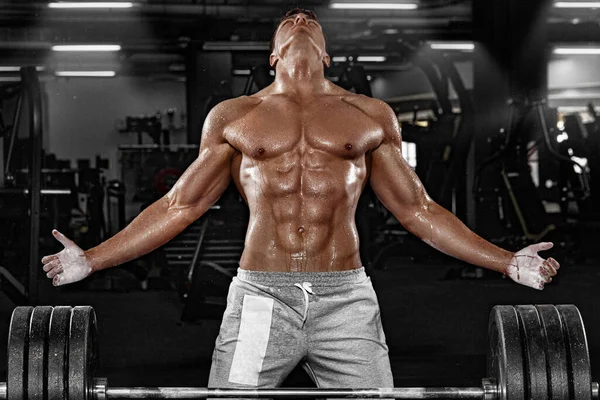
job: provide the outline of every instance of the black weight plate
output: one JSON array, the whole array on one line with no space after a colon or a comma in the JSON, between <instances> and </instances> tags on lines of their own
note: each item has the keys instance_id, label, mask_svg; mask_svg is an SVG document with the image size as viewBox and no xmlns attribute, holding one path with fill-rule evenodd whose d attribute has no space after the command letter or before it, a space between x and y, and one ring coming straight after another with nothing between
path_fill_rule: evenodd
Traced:
<instances>
[{"instance_id":1,"label":"black weight plate","mask_svg":"<svg viewBox=\"0 0 600 400\"><path fill-rule=\"evenodd\" d=\"M528 399L537 400L548 400L548 375L545 348L545 339L542 333L542 325L536 308L532 305L520 305L515 307L519 318L523 351L525 375L527 378L527 387Z\"/></svg>"},{"instance_id":2,"label":"black weight plate","mask_svg":"<svg viewBox=\"0 0 600 400\"><path fill-rule=\"evenodd\" d=\"M558 305L556 307L561 316L562 323L567 352L567 362L569 373L569 377L571 392L571 398L574 400L590 400L592 397L591 382L591 370L588 346L583 322L580 314L577 308L573 305Z\"/></svg>"},{"instance_id":3,"label":"black weight plate","mask_svg":"<svg viewBox=\"0 0 600 400\"><path fill-rule=\"evenodd\" d=\"M496 380L498 387L498 400L525 400L526 379L523 366L523 351L521 343L519 323L517 313L514 307L510 306L495 306L492 310L490 315L488 327L488 337L489 343L487 359L487 376Z\"/></svg>"},{"instance_id":4,"label":"black weight plate","mask_svg":"<svg viewBox=\"0 0 600 400\"><path fill-rule=\"evenodd\" d=\"M27 376L29 335L31 315L33 311L33 307L17 307L13 312L10 323L8 344L7 381L7 400L27 400Z\"/></svg>"},{"instance_id":5,"label":"black weight plate","mask_svg":"<svg viewBox=\"0 0 600 400\"><path fill-rule=\"evenodd\" d=\"M34 308L31 318L29 337L27 385L28 387L28 399L33 400L44 400L45 389L47 385L47 357L49 326L53 307L47 306L39 306Z\"/></svg>"},{"instance_id":6,"label":"black weight plate","mask_svg":"<svg viewBox=\"0 0 600 400\"><path fill-rule=\"evenodd\" d=\"M67 398L68 356L69 330L72 308L64 306L54 307L50 321L47 368L48 372L47 397L48 400L62 400Z\"/></svg>"},{"instance_id":7,"label":"black weight plate","mask_svg":"<svg viewBox=\"0 0 600 400\"><path fill-rule=\"evenodd\" d=\"M569 397L569 379L567 365L567 354L565 342L563 335L562 322L558 311L554 305L537 305L536 307L542 323L542 331L545 337L545 349L547 362L549 393L549 400L567 400Z\"/></svg>"},{"instance_id":8,"label":"black weight plate","mask_svg":"<svg viewBox=\"0 0 600 400\"><path fill-rule=\"evenodd\" d=\"M80 306L73 308L71 316L69 344L68 387L68 398L71 400L89 400L92 398L91 393L93 381L98 359L97 346L97 337L96 318L93 308L86 306Z\"/></svg>"}]
</instances>

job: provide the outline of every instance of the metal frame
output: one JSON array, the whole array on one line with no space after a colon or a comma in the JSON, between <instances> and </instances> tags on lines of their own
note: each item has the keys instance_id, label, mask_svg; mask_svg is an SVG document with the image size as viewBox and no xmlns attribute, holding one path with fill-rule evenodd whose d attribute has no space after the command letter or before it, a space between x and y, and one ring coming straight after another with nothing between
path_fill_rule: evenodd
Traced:
<instances>
[{"instance_id":1,"label":"metal frame","mask_svg":"<svg viewBox=\"0 0 600 400\"><path fill-rule=\"evenodd\" d=\"M28 296L29 304L36 305L39 300L39 289L38 285L39 267L39 249L40 215L41 182L42 144L43 137L42 118L41 91L39 81L35 67L25 67L21 69L21 76L23 83L29 106L29 131L32 148L31 159L31 163L29 168L30 178L30 187L29 191L30 199L30 252L28 282Z\"/></svg>"}]
</instances>

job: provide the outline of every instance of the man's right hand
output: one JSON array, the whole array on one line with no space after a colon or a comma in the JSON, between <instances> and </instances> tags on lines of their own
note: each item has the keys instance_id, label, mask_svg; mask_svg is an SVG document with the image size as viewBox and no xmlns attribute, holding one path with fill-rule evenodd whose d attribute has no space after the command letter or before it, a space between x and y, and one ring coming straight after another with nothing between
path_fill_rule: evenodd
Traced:
<instances>
[{"instance_id":1,"label":"man's right hand","mask_svg":"<svg viewBox=\"0 0 600 400\"><path fill-rule=\"evenodd\" d=\"M79 281L89 276L92 272L91 266L83 250L72 241L56 230L52 230L52 234L65 248L58 253L41 258L44 265L43 270L47 273L47 277L51 279L54 286L58 286Z\"/></svg>"}]
</instances>

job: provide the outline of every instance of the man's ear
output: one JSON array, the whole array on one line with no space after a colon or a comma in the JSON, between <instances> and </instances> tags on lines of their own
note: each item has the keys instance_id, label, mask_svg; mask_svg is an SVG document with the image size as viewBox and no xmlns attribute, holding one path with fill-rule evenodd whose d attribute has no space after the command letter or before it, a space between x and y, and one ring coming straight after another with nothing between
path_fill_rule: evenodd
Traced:
<instances>
[{"instance_id":1,"label":"man's ear","mask_svg":"<svg viewBox=\"0 0 600 400\"><path fill-rule=\"evenodd\" d=\"M331 60L329 55L327 54L325 54L323 58L323 62L327 68L329 68L331 63Z\"/></svg>"},{"instance_id":2,"label":"man's ear","mask_svg":"<svg viewBox=\"0 0 600 400\"><path fill-rule=\"evenodd\" d=\"M274 68L279 58L274 54L276 53L272 53L269 58L269 63L272 68Z\"/></svg>"}]
</instances>

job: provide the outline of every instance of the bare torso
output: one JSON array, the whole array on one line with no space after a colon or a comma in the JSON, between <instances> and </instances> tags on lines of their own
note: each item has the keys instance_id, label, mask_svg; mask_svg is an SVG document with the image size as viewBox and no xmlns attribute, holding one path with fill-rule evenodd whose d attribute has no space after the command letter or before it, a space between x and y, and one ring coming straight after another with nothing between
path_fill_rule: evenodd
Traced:
<instances>
[{"instance_id":1,"label":"bare torso","mask_svg":"<svg viewBox=\"0 0 600 400\"><path fill-rule=\"evenodd\" d=\"M275 82L259 93L222 102L211 110L204 123L199 154L169 192L145 209L125 228L99 245L85 251L55 229L52 234L66 247L60 252L43 258L44 270L57 286L81 280L96 271L122 264L155 250L177 235L206 212L225 191L232 177L250 209L250 219L240 266L244 269L262 271L339 271L356 269L361 266L355 216L358 200L368 179L382 204L412 233L440 251L473 264L507 274L516 281L539 289L549 282L559 266L555 260L543 260L536 252L551 248L551 242L532 245L517 253L506 251L482 239L429 197L419 179L402 157L402 139L396 113L383 102L347 92L324 78L324 68L331 64L322 30L314 13L296 9L283 18L274 35L268 63L277 70Z\"/></svg>"},{"instance_id":2,"label":"bare torso","mask_svg":"<svg viewBox=\"0 0 600 400\"><path fill-rule=\"evenodd\" d=\"M268 88L254 96L239 99L236 103L244 111L225 128L224 137L236 150L232 164L232 174L237 187L249 206L250 216L244 251L240 263L242 269L265 271L339 271L360 268L359 240L354 220L357 202L369 176L369 152L382 143L383 131L377 121L368 115L371 99L336 88L323 95L316 95L304 100L282 94L270 94Z\"/></svg>"}]
</instances>

